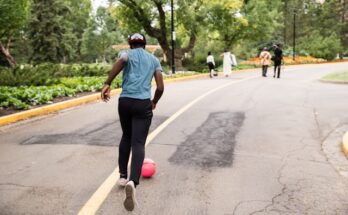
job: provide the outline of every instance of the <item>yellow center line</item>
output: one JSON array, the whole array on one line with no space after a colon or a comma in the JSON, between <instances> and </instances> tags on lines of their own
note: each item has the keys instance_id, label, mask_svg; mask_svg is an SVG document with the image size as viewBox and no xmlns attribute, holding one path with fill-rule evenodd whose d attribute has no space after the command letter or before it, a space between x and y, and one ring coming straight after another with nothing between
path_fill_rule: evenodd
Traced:
<instances>
[{"instance_id":1,"label":"yellow center line","mask_svg":"<svg viewBox=\"0 0 348 215\"><path fill-rule=\"evenodd\" d=\"M77 215L95 215L98 210L109 194L119 178L119 168L118 165L115 169L95 192L80 210ZM258 78L258 76L253 76L253 77L242 79L243 80L234 81L218 87L209 91L195 99L175 113L165 121L152 132L148 135L147 140L145 144L145 147L163 130L172 122L187 110L205 97L215 92L231 85L246 81L253 79Z\"/></svg>"}]
</instances>

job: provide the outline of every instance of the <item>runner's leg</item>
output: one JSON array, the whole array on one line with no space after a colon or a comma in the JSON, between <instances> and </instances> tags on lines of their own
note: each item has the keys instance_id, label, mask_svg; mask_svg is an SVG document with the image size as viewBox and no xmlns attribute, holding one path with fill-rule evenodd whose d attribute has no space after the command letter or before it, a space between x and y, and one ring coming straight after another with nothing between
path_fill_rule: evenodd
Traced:
<instances>
[{"instance_id":1,"label":"runner's leg","mask_svg":"<svg viewBox=\"0 0 348 215\"><path fill-rule=\"evenodd\" d=\"M145 144L153 116L151 100L136 100L133 107L132 114L133 114L132 121L132 136L131 140L132 148L131 146L132 152L132 158L131 167L130 178L129 180L134 182L135 186L139 184L139 180L142 166L145 155Z\"/></svg>"},{"instance_id":2,"label":"runner's leg","mask_svg":"<svg viewBox=\"0 0 348 215\"><path fill-rule=\"evenodd\" d=\"M130 113L132 103L130 99L128 98L120 98L119 100L118 109L120 121L123 133L122 136L119 147L119 156L118 161L119 165L120 177L125 178L127 178L127 174L128 172L127 170L130 153L131 149L132 123L131 111Z\"/></svg>"}]
</instances>

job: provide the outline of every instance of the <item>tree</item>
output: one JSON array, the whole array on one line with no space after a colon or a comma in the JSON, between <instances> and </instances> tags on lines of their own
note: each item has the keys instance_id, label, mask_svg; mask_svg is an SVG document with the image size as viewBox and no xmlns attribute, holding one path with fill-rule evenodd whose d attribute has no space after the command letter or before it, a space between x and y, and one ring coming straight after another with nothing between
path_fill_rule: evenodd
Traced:
<instances>
[{"instance_id":1,"label":"tree","mask_svg":"<svg viewBox=\"0 0 348 215\"><path fill-rule=\"evenodd\" d=\"M337 53L339 53L341 49L340 40L336 33L331 33L331 35L324 38L318 30L314 31L309 35L305 37L301 38L302 48L312 56L329 60L331 60L335 59Z\"/></svg>"},{"instance_id":2,"label":"tree","mask_svg":"<svg viewBox=\"0 0 348 215\"><path fill-rule=\"evenodd\" d=\"M245 30L248 26L248 20L240 12L244 1L238 0L229 0L231 1L223 0L214 0L206 2L207 12L207 19L206 21L209 27L213 31L218 32L218 34L215 34L216 38L212 37L211 39L219 40L224 42L226 49L230 49L237 41L243 38Z\"/></svg>"},{"instance_id":3,"label":"tree","mask_svg":"<svg viewBox=\"0 0 348 215\"><path fill-rule=\"evenodd\" d=\"M340 58L342 59L344 54L347 55L348 55L348 1L346 0L340 0L339 7L340 16L341 19L340 24L341 22L340 40L341 38L342 51L345 50L345 52L341 52L340 54Z\"/></svg>"},{"instance_id":4,"label":"tree","mask_svg":"<svg viewBox=\"0 0 348 215\"><path fill-rule=\"evenodd\" d=\"M284 16L283 24L284 22L284 41L286 45L291 46L295 35L297 50L300 52L309 53L313 53L314 49L308 45L312 43L314 47L322 47L323 45L336 44L338 38L341 48L337 48L336 45L329 47L327 50L334 52L329 55L325 54L324 56L328 56L327 59L332 59L332 56L336 56L335 50L339 52L342 58L344 50L348 50L348 30L347 15L348 13L346 0L326 0L323 4L319 4L317 1L311 0L283 0L282 10L280 10ZM311 39L323 42L318 44L316 42L309 39ZM296 31L294 34L294 20L296 25ZM324 38L331 38L333 41L328 41ZM318 50L316 53L324 53ZM296 15L295 20L294 19L294 14ZM313 37L314 34L318 37Z\"/></svg>"},{"instance_id":5,"label":"tree","mask_svg":"<svg viewBox=\"0 0 348 215\"><path fill-rule=\"evenodd\" d=\"M0 0L0 12L1 16L0 21L0 46L1 52L5 57L7 61L11 67L16 67L16 62L10 52L12 38L17 34L20 33L21 29L25 26L29 13L30 1L26 0Z\"/></svg>"},{"instance_id":6,"label":"tree","mask_svg":"<svg viewBox=\"0 0 348 215\"><path fill-rule=\"evenodd\" d=\"M83 39L83 35L86 30L88 27L88 22L92 13L92 11L91 0L65 0L65 4L69 5L71 12L68 18L71 23L73 24L72 31L76 38L76 47L74 47L75 52L75 56L79 59L81 58L81 52Z\"/></svg>"},{"instance_id":7,"label":"tree","mask_svg":"<svg viewBox=\"0 0 348 215\"><path fill-rule=\"evenodd\" d=\"M260 49L266 46L270 46L273 42L281 40L282 15L279 11L281 3L270 0L258 0L240 1L236 0L230 1L213 0L208 2L206 7L208 8L207 19L206 23L208 28L206 35L207 34L210 40L220 41L216 46L220 46L221 41L224 44L222 48L225 49L229 49L233 48L234 53L243 58L248 58L257 55ZM210 41L206 41L207 45L211 43Z\"/></svg>"},{"instance_id":8,"label":"tree","mask_svg":"<svg viewBox=\"0 0 348 215\"><path fill-rule=\"evenodd\" d=\"M114 3L115 8L112 14L118 22L120 27L125 30L125 33L129 34L135 31L144 31L151 37L156 38L164 53L170 63L172 58L171 53L170 36L171 38L170 21L170 10L167 8L170 8L169 0L145 0L141 1L133 0L119 0ZM205 17L203 5L203 1L199 0L186 1L184 0L176 0L175 11L176 16L175 25L176 29L179 29L177 37L178 39L174 57L177 65L181 67L181 59L183 58L184 54L192 50L196 41L199 30L203 27L202 23Z\"/></svg>"},{"instance_id":9,"label":"tree","mask_svg":"<svg viewBox=\"0 0 348 215\"><path fill-rule=\"evenodd\" d=\"M331 60L339 53L342 58L343 56L343 51L348 49L348 41L347 37L348 29L348 25L346 21L347 10L346 9L345 0L326 0L324 4L320 5L313 2L310 4L306 4L306 12L303 8L304 1L300 1L299 5L299 9L297 14L298 18L296 24L299 25L296 36L299 41L298 48L316 56L320 53L319 56L326 59ZM314 53L314 47L319 49ZM326 47L326 51L320 50ZM329 51L333 52L330 54L326 53ZM313 44L312 48L309 44ZM310 41L313 39L317 41ZM318 37L313 37L315 35Z\"/></svg>"},{"instance_id":10,"label":"tree","mask_svg":"<svg viewBox=\"0 0 348 215\"><path fill-rule=\"evenodd\" d=\"M99 7L95 16L92 16L89 21L88 27L86 31L83 36L82 52L86 57L90 59L101 58L103 62L106 62L109 57L110 59L110 52L112 52L112 45L117 43L121 41L121 33L116 31L116 25L110 15L107 8Z\"/></svg>"},{"instance_id":11,"label":"tree","mask_svg":"<svg viewBox=\"0 0 348 215\"><path fill-rule=\"evenodd\" d=\"M75 43L76 45L76 37L72 32L73 26L68 18L71 14L70 8L65 3L63 0L33 0L32 14L33 16L30 25L30 30L29 34L32 44L33 53L31 60L35 63L47 62L60 63L73 58Z\"/></svg>"}]
</instances>

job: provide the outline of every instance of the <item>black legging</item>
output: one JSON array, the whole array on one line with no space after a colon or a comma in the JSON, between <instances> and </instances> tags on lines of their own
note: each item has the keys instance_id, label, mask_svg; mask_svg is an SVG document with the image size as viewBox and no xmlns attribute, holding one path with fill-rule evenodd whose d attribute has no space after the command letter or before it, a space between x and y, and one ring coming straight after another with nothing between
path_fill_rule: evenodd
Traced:
<instances>
[{"instance_id":1,"label":"black legging","mask_svg":"<svg viewBox=\"0 0 348 215\"><path fill-rule=\"evenodd\" d=\"M267 75L268 65L262 65L262 76L266 76Z\"/></svg>"},{"instance_id":2,"label":"black legging","mask_svg":"<svg viewBox=\"0 0 348 215\"><path fill-rule=\"evenodd\" d=\"M274 76L272 77L276 77L276 71L277 73L277 78L280 78L281 65L281 61L275 61L274 64Z\"/></svg>"},{"instance_id":3,"label":"black legging","mask_svg":"<svg viewBox=\"0 0 348 215\"><path fill-rule=\"evenodd\" d=\"M150 99L143 100L130 98L121 97L119 100L118 109L120 121L123 133L122 138L120 142L119 149L119 169L121 177L127 178L128 173L127 169L130 153L132 151L131 169L130 174L129 180L133 181L135 185L138 185L142 166L145 154L145 144L151 122L153 115L152 108L152 104Z\"/></svg>"}]
</instances>

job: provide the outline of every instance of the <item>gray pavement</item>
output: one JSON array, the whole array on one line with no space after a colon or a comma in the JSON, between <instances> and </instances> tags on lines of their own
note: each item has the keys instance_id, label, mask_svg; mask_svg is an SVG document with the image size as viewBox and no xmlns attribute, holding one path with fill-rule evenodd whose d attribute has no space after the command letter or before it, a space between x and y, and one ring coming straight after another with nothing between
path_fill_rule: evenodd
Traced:
<instances>
[{"instance_id":1,"label":"gray pavement","mask_svg":"<svg viewBox=\"0 0 348 215\"><path fill-rule=\"evenodd\" d=\"M348 166L339 144L341 136L348 126L348 85L338 85L319 82L318 79L327 73L348 68L348 63L287 67L282 75L281 79L265 78L261 77L229 86L206 97L185 112L161 132L146 149L146 156L156 161L158 170L155 176L149 179L142 179L137 191L139 205L132 214L322 214L348 214ZM116 111L117 97L109 104L97 103L91 104L10 126L0 128L0 214L76 214L84 204L114 169L117 164L117 147L121 132ZM156 110L151 131L186 104L208 91L224 84L257 75L261 76L260 71L234 74L228 78L204 79L173 83L166 86L165 93ZM129 214L123 208L124 191L115 186L97 214Z\"/></svg>"}]
</instances>

